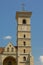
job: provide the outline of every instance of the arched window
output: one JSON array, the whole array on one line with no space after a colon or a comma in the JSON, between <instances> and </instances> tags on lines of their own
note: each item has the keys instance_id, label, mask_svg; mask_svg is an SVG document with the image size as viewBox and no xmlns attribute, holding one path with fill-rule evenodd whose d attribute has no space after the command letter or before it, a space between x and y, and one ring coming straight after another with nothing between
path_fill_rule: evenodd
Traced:
<instances>
[{"instance_id":1,"label":"arched window","mask_svg":"<svg viewBox=\"0 0 43 65\"><path fill-rule=\"evenodd\" d=\"M24 43L23 41L25 47L26 43L24 40Z\"/></svg>"},{"instance_id":2,"label":"arched window","mask_svg":"<svg viewBox=\"0 0 43 65\"><path fill-rule=\"evenodd\" d=\"M23 20L23 24L26 24L26 20L24 18Z\"/></svg>"},{"instance_id":3,"label":"arched window","mask_svg":"<svg viewBox=\"0 0 43 65\"><path fill-rule=\"evenodd\" d=\"M13 46L11 49L12 53L14 49L13 50Z\"/></svg>"},{"instance_id":4,"label":"arched window","mask_svg":"<svg viewBox=\"0 0 43 65\"><path fill-rule=\"evenodd\" d=\"M25 50L24 48L24 52L25 54Z\"/></svg>"},{"instance_id":5,"label":"arched window","mask_svg":"<svg viewBox=\"0 0 43 65\"><path fill-rule=\"evenodd\" d=\"M26 57L23 57L23 60L26 61Z\"/></svg>"},{"instance_id":6,"label":"arched window","mask_svg":"<svg viewBox=\"0 0 43 65\"><path fill-rule=\"evenodd\" d=\"M7 52L9 52L9 46L7 49Z\"/></svg>"},{"instance_id":7,"label":"arched window","mask_svg":"<svg viewBox=\"0 0 43 65\"><path fill-rule=\"evenodd\" d=\"M25 33L24 35L24 39L26 37Z\"/></svg>"}]
</instances>

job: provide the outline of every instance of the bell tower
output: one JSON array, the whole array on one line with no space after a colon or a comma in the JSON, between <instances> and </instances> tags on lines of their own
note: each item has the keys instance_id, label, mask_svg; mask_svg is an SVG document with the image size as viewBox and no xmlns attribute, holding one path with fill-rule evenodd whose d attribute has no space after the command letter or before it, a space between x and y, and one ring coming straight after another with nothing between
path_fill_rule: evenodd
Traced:
<instances>
[{"instance_id":1,"label":"bell tower","mask_svg":"<svg viewBox=\"0 0 43 65\"><path fill-rule=\"evenodd\" d=\"M31 54L32 50L31 52L31 29L30 18L32 14L32 12L25 12L27 11L18 12L17 10L16 14L17 26L17 41L18 51L18 55L17 53L18 57L18 65L34 65L33 62L33 56Z\"/></svg>"}]
</instances>

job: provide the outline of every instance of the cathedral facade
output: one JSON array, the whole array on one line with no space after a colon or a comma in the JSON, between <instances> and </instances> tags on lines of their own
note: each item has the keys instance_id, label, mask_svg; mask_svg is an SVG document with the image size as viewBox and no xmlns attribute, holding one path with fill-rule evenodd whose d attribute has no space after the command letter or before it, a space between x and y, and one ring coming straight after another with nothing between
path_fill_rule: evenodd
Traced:
<instances>
[{"instance_id":1,"label":"cathedral facade","mask_svg":"<svg viewBox=\"0 0 43 65\"><path fill-rule=\"evenodd\" d=\"M15 46L11 43L13 42L10 42L7 44L8 45L3 48L0 48L0 65L34 65L34 60L32 55L31 42L31 27L30 20L32 13L33 12L29 12L25 11L19 12L17 10L16 14L17 28L17 46Z\"/></svg>"}]
</instances>

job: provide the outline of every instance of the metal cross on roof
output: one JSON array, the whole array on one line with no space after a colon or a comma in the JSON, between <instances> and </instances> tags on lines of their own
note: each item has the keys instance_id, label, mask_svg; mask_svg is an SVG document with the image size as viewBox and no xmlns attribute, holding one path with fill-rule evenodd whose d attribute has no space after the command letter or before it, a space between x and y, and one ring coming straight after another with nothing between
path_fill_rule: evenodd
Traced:
<instances>
[{"instance_id":1,"label":"metal cross on roof","mask_svg":"<svg viewBox=\"0 0 43 65\"><path fill-rule=\"evenodd\" d=\"M22 5L22 11L25 11L25 7L24 9L25 4L23 2Z\"/></svg>"}]
</instances>

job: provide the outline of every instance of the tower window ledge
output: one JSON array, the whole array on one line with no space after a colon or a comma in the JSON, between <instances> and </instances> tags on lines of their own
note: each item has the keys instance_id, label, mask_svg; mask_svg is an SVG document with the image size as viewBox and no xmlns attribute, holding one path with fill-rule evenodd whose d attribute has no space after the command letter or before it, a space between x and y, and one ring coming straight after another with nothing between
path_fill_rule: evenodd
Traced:
<instances>
[{"instance_id":1,"label":"tower window ledge","mask_svg":"<svg viewBox=\"0 0 43 65\"><path fill-rule=\"evenodd\" d=\"M26 40L31 40L31 38L26 38L24 39ZM19 38L17 39L23 39L25 38Z\"/></svg>"},{"instance_id":2,"label":"tower window ledge","mask_svg":"<svg viewBox=\"0 0 43 65\"><path fill-rule=\"evenodd\" d=\"M19 55L30 55L27 53L22 53Z\"/></svg>"},{"instance_id":3,"label":"tower window ledge","mask_svg":"<svg viewBox=\"0 0 43 65\"><path fill-rule=\"evenodd\" d=\"M31 24L19 24L17 25L22 25L23 26L24 25L31 26Z\"/></svg>"},{"instance_id":4,"label":"tower window ledge","mask_svg":"<svg viewBox=\"0 0 43 65\"><path fill-rule=\"evenodd\" d=\"M26 46L22 45L24 46L17 46L20 47L27 47L25 48L30 47L32 46L30 45Z\"/></svg>"},{"instance_id":5,"label":"tower window ledge","mask_svg":"<svg viewBox=\"0 0 43 65\"><path fill-rule=\"evenodd\" d=\"M30 62L24 61L19 62L22 63L28 63Z\"/></svg>"},{"instance_id":6,"label":"tower window ledge","mask_svg":"<svg viewBox=\"0 0 43 65\"><path fill-rule=\"evenodd\" d=\"M24 30L22 31L23 30L18 30L18 32L26 32L30 33L32 31L27 31L29 30L25 31Z\"/></svg>"}]
</instances>

